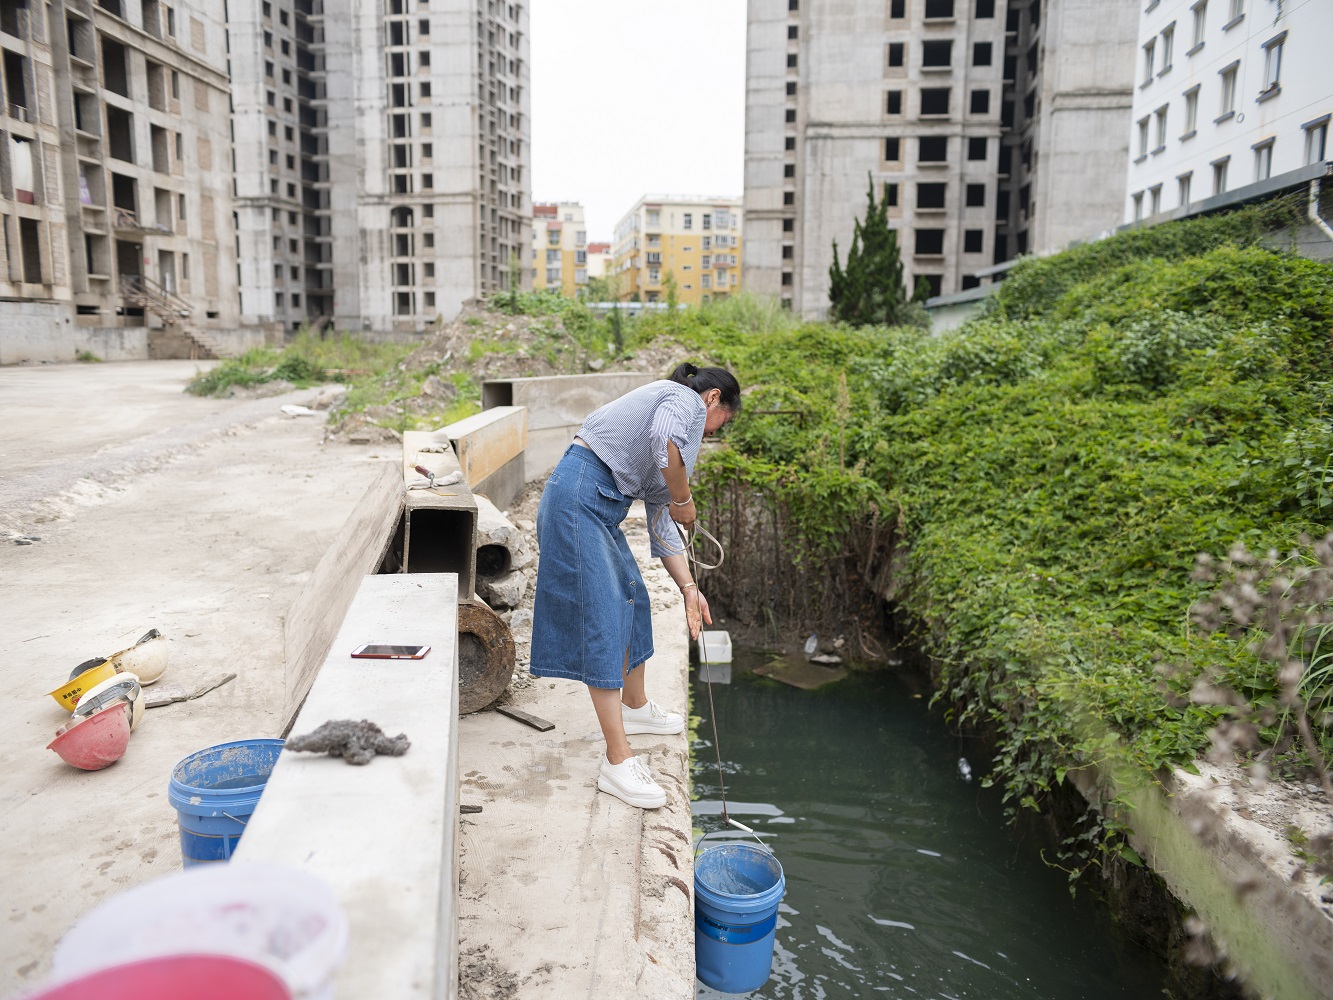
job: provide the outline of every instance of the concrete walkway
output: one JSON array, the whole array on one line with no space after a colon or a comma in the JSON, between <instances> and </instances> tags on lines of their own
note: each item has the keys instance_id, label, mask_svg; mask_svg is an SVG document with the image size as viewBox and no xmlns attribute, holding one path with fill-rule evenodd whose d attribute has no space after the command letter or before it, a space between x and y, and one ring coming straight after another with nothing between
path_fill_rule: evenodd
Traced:
<instances>
[{"instance_id":1,"label":"concrete walkway","mask_svg":"<svg viewBox=\"0 0 1333 1000\"><path fill-rule=\"evenodd\" d=\"M0 914L0 997L30 988L47 974L54 943L81 915L109 894L180 868L179 834L165 790L172 765L194 750L228 740L275 735L283 699L282 619L304 580L380 465L397 457L392 447L321 446L322 418L285 419L277 409L283 402L309 402L312 391L261 400L204 400L181 393L197 366L190 361L0 368L0 480L7 490L0 517L42 540L22 547L0 533L0 682L9 698L0 738ZM161 683L180 683L189 690L231 671L237 679L200 700L149 710L124 758L104 771L82 773L44 748L67 716L47 695L82 660L123 648L154 626L169 640L170 663Z\"/></svg>"},{"instance_id":2,"label":"concrete walkway","mask_svg":"<svg viewBox=\"0 0 1333 1000\"><path fill-rule=\"evenodd\" d=\"M0 680L11 698L0 740L0 913L0 997L31 989L46 976L57 939L102 898L180 868L179 836L165 790L172 765L193 750L229 740L276 735L283 700L282 621L299 589L382 462L399 460L397 446L321 446L322 418L281 418L282 402L310 402L313 391L260 400L202 400L180 392L197 367L193 362L132 362L0 369L0 526L40 535L41 541L21 547L0 532ZM585 689L570 682L534 681L525 675L518 680L515 705L557 723L543 734L491 711L460 722L462 801L485 809L463 818L463 873L460 900L461 997L636 996L683 999L694 994L686 737L631 737L669 789L668 806L646 814L594 790L601 739ZM230 671L239 678L199 700L148 711L123 760L100 772L76 772L44 747L66 716L45 693L65 679L74 663L121 648L153 626L168 636L171 660L163 681L192 688ZM627 525L655 602L656 657L649 665L649 691L658 702L683 709L686 696L686 641L680 597L647 552L641 519Z\"/></svg>"},{"instance_id":3,"label":"concrete walkway","mask_svg":"<svg viewBox=\"0 0 1333 1000\"><path fill-rule=\"evenodd\" d=\"M657 1000L684 1000L694 996L691 823L687 737L630 736L634 752L650 757L652 770L669 795L665 807L644 812L596 790L598 763L605 746L585 687L572 681L539 679L523 674L514 687L512 706L556 724L544 734L490 710L462 718L460 728L461 802L484 807L482 813L462 816L462 869L460 881L460 997L546 1000L553 997L642 997ZM625 525L652 599L656 655L647 663L649 696L669 708L686 711L688 642L681 597L658 561L649 559L647 530L638 504Z\"/></svg>"}]
</instances>

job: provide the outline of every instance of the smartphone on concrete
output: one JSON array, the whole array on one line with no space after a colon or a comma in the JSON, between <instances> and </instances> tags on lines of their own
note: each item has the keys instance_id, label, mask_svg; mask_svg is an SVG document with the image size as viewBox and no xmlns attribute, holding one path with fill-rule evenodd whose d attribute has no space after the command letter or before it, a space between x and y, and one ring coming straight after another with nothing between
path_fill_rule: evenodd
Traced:
<instances>
[{"instance_id":1,"label":"smartphone on concrete","mask_svg":"<svg viewBox=\"0 0 1333 1000\"><path fill-rule=\"evenodd\" d=\"M399 645L366 643L355 648L351 654L352 658L393 659L404 659L421 660L430 650L430 645Z\"/></svg>"}]
</instances>

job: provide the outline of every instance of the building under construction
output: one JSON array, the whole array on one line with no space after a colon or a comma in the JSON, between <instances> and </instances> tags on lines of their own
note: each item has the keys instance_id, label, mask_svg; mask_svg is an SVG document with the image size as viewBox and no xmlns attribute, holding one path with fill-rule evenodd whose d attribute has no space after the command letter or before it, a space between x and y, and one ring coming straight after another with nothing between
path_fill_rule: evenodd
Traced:
<instances>
[{"instance_id":1,"label":"building under construction","mask_svg":"<svg viewBox=\"0 0 1333 1000\"><path fill-rule=\"evenodd\" d=\"M341 0L231 0L229 16L242 322L253 324L279 323L288 331L306 323L367 332L415 332L456 315L464 302L509 286L511 263L518 281L530 243L531 207L529 168L528 17L525 5L494 0L389 0L371 5Z\"/></svg>"},{"instance_id":2,"label":"building under construction","mask_svg":"<svg viewBox=\"0 0 1333 1000\"><path fill-rule=\"evenodd\" d=\"M214 336L234 333L238 323L227 120L228 84L222 7L207 0L63 0L0 0L0 47L3 57L3 100L0 105L0 307L4 328L2 362L26 360L27 344L102 344L134 354L207 353Z\"/></svg>"}]
</instances>

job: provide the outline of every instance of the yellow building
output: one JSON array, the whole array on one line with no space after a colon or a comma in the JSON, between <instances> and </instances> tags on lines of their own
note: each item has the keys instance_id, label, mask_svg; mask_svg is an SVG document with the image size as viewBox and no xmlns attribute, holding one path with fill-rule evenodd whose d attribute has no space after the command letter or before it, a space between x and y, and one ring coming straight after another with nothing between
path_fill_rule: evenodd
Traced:
<instances>
[{"instance_id":1,"label":"yellow building","mask_svg":"<svg viewBox=\"0 0 1333 1000\"><path fill-rule=\"evenodd\" d=\"M738 292L740 284L741 224L741 199L645 195L617 224L613 246L613 273L617 276L618 292L622 300L652 302L668 300L668 279L675 282L677 302L695 305Z\"/></svg>"},{"instance_id":2,"label":"yellow building","mask_svg":"<svg viewBox=\"0 0 1333 1000\"><path fill-rule=\"evenodd\" d=\"M582 204L574 202L534 204L530 266L533 291L551 290L575 298L588 279L587 233Z\"/></svg>"}]
</instances>

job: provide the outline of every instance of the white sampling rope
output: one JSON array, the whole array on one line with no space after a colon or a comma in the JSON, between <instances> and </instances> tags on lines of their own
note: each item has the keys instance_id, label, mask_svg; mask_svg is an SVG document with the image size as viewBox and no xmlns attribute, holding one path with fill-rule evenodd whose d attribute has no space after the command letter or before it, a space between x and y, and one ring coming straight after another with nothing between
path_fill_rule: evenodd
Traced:
<instances>
[{"instance_id":1,"label":"white sampling rope","mask_svg":"<svg viewBox=\"0 0 1333 1000\"><path fill-rule=\"evenodd\" d=\"M698 592L698 569L715 569L721 565L725 557L725 552L720 542L696 523L689 532L677 524L693 579L696 581L696 600ZM710 716L713 732L723 822L754 837L764 849L772 853L771 849L753 829L728 815L725 784L712 688L711 671L705 671L705 679L708 693ZM694 551L693 541L699 535L704 535L718 550L718 562L712 565L700 563ZM700 667L709 667L708 642L699 642ZM700 635L702 638L703 621L700 617ZM708 834L700 839L701 844Z\"/></svg>"}]
</instances>

